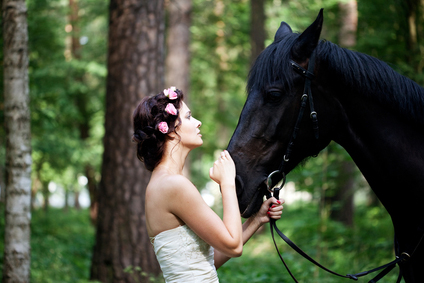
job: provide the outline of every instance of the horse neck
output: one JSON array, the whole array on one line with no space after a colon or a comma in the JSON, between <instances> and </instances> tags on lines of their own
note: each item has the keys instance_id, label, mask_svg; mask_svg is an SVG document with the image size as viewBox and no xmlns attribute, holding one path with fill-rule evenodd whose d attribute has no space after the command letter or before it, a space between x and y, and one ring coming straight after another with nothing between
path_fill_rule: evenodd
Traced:
<instances>
[{"instance_id":1,"label":"horse neck","mask_svg":"<svg viewBox=\"0 0 424 283\"><path fill-rule=\"evenodd\" d=\"M423 206L418 204L424 197L424 154L422 150L424 143L424 136L423 125L404 116L398 111L374 100L370 92L366 95L354 89L348 90L347 86L341 86L334 95L341 105L342 118L343 122L337 130L334 140L340 144L346 149L362 172L372 188L392 216L396 215L395 211L402 207L407 211L418 208L422 212ZM410 202L418 202L413 209ZM375 89L379 90L378 80L375 84ZM385 95L392 95L390 92Z\"/></svg>"}]
</instances>

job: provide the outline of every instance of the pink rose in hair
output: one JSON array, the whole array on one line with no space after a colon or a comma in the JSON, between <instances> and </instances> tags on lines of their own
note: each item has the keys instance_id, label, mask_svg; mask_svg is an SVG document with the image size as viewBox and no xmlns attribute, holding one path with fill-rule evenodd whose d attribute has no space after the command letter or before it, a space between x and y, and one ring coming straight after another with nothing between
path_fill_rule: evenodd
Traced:
<instances>
[{"instance_id":1,"label":"pink rose in hair","mask_svg":"<svg viewBox=\"0 0 424 283\"><path fill-rule=\"evenodd\" d=\"M172 115L177 115L177 110L173 104L172 103L168 103L165 109L166 112Z\"/></svg>"},{"instance_id":2,"label":"pink rose in hair","mask_svg":"<svg viewBox=\"0 0 424 283\"><path fill-rule=\"evenodd\" d=\"M174 100L177 99L178 94L174 91L176 91L176 87L172 86L170 88L166 89L165 88L163 92L164 94L164 95L168 97L170 100Z\"/></svg>"},{"instance_id":3,"label":"pink rose in hair","mask_svg":"<svg viewBox=\"0 0 424 283\"><path fill-rule=\"evenodd\" d=\"M166 122L160 122L158 125L158 127L159 131L163 133L164 134L168 133L169 128Z\"/></svg>"}]
</instances>

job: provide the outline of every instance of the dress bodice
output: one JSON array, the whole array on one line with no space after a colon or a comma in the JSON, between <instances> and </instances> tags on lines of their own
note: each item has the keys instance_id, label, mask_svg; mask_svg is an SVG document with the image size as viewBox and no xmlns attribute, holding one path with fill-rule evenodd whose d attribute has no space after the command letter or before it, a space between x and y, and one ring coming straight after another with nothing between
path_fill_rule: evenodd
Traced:
<instances>
[{"instance_id":1,"label":"dress bodice","mask_svg":"<svg viewBox=\"0 0 424 283\"><path fill-rule=\"evenodd\" d=\"M173 229L164 231L151 239L157 259L159 263L165 279L166 283L175 282L191 282L214 283L219 282L214 264L214 249L205 242L186 225L184 225Z\"/></svg>"}]
</instances>

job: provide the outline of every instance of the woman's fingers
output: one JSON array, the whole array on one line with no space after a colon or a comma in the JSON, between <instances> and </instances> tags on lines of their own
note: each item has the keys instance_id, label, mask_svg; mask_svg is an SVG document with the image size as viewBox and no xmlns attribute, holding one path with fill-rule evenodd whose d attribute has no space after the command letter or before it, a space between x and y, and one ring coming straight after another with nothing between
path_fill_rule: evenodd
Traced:
<instances>
[{"instance_id":1,"label":"woman's fingers","mask_svg":"<svg viewBox=\"0 0 424 283\"><path fill-rule=\"evenodd\" d=\"M280 219L282 214L283 208L284 199L277 200L274 197L270 199L271 204L272 203L269 208L267 213L270 218L276 219Z\"/></svg>"},{"instance_id":2,"label":"woman's fingers","mask_svg":"<svg viewBox=\"0 0 424 283\"><path fill-rule=\"evenodd\" d=\"M219 184L223 181L234 181L235 177L235 166L228 151L226 150L225 150L220 153L220 157L215 161L213 166L210 170L210 177Z\"/></svg>"}]
</instances>

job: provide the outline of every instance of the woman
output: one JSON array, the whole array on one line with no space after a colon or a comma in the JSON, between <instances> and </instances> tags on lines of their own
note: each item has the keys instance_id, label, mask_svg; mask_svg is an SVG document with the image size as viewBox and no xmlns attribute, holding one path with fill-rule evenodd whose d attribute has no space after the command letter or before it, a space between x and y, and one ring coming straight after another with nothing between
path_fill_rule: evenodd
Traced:
<instances>
[{"instance_id":1,"label":"woman","mask_svg":"<svg viewBox=\"0 0 424 283\"><path fill-rule=\"evenodd\" d=\"M192 117L190 110L183 101L183 93L174 86L154 96L143 99L134 112L134 132L133 139L137 144L137 156L152 173L150 181L146 189L145 205L147 229L166 282L218 282L216 270L232 257L241 256L244 243L270 218L279 219L282 213L282 201L272 198L264 202L259 212L248 219L242 224L237 199L235 184L235 165L226 149L210 170L210 178L220 185L222 196L223 220L205 203L196 187L182 174L185 161L189 152L203 143L200 131L201 122Z\"/></svg>"}]
</instances>

